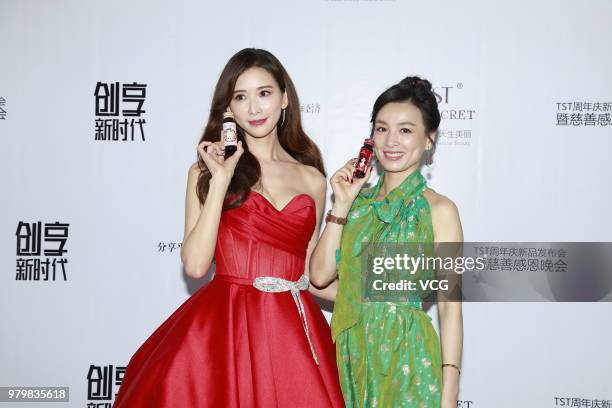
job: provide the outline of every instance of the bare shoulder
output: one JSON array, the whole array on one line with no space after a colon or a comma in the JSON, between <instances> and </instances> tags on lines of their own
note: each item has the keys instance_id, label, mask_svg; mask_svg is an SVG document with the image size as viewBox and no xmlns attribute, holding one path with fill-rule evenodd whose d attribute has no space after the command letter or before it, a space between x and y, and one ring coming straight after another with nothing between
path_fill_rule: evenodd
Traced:
<instances>
[{"instance_id":1,"label":"bare shoulder","mask_svg":"<svg viewBox=\"0 0 612 408\"><path fill-rule=\"evenodd\" d=\"M189 168L189 169L188 173L191 175L199 176L199 175L201 171L198 162L194 162Z\"/></svg>"},{"instance_id":2,"label":"bare shoulder","mask_svg":"<svg viewBox=\"0 0 612 408\"><path fill-rule=\"evenodd\" d=\"M196 162L189 166L187 182L191 186L195 186L199 180L200 176L203 171L200 167L199 163L197 162Z\"/></svg>"},{"instance_id":3,"label":"bare shoulder","mask_svg":"<svg viewBox=\"0 0 612 408\"><path fill-rule=\"evenodd\" d=\"M428 188L423 193L429 204L431 211L432 222L436 235L444 241L452 241L454 242L462 240L462 231L460 217L458 208L454 202L448 197Z\"/></svg>"},{"instance_id":4,"label":"bare shoulder","mask_svg":"<svg viewBox=\"0 0 612 408\"><path fill-rule=\"evenodd\" d=\"M423 195L427 199L433 216L434 212L440 216L444 218L458 216L459 212L457 206L451 199L446 196L439 193L432 189L429 188L424 191Z\"/></svg>"},{"instance_id":5,"label":"bare shoulder","mask_svg":"<svg viewBox=\"0 0 612 408\"><path fill-rule=\"evenodd\" d=\"M324 189L327 181L325 176L315 167L309 165L301 164L299 167L300 171L302 172L303 178L308 185L311 190Z\"/></svg>"},{"instance_id":6,"label":"bare shoulder","mask_svg":"<svg viewBox=\"0 0 612 408\"><path fill-rule=\"evenodd\" d=\"M304 164L300 164L298 167L301 174L301 178L308 193L322 206L325 201L327 182L326 178L316 167Z\"/></svg>"}]
</instances>

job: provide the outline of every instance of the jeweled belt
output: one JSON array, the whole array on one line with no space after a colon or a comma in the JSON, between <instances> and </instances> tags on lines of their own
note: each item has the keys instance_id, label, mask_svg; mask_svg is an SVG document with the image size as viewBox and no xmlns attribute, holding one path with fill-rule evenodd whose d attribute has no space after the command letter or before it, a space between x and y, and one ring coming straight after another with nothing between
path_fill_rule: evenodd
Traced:
<instances>
[{"instance_id":1,"label":"jeweled belt","mask_svg":"<svg viewBox=\"0 0 612 408\"><path fill-rule=\"evenodd\" d=\"M316 364L320 365L310 337L304 306L299 293L302 290L307 290L309 286L309 281L306 275L302 275L297 281L291 281L276 277L258 277L253 280L225 275L216 275L214 279L218 279L240 284L250 284L257 289L264 292L273 293L285 292L290 291L296 305L298 312L311 352Z\"/></svg>"}]
</instances>

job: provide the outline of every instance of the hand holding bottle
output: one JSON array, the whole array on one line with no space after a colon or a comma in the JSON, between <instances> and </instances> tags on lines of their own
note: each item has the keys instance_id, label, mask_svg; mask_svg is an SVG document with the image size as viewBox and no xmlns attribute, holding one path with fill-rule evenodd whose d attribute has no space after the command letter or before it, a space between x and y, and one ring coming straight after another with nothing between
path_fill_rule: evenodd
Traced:
<instances>
[{"instance_id":1,"label":"hand holding bottle","mask_svg":"<svg viewBox=\"0 0 612 408\"><path fill-rule=\"evenodd\" d=\"M232 178L238 161L244 150L241 140L237 142L237 148L236 152L226 159L225 156L225 149L222 142L218 142L202 141L198 146L198 151L211 174L211 182L217 180L226 184L228 186Z\"/></svg>"},{"instance_id":2,"label":"hand holding bottle","mask_svg":"<svg viewBox=\"0 0 612 408\"><path fill-rule=\"evenodd\" d=\"M332 175L330 182L335 197L334 206L340 206L344 208L351 205L354 200L363 186L368 180L370 176L372 168L371 163L363 178L353 178L353 174L355 170L355 165L357 161L357 157L350 160L341 168ZM341 214L336 215L341 216Z\"/></svg>"}]
</instances>

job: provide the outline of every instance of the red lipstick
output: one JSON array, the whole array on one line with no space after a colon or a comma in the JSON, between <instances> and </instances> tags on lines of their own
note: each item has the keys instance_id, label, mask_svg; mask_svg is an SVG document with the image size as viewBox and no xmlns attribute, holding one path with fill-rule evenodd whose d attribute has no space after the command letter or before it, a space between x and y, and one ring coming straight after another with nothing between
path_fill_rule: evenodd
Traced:
<instances>
[{"instance_id":1,"label":"red lipstick","mask_svg":"<svg viewBox=\"0 0 612 408\"><path fill-rule=\"evenodd\" d=\"M267 118L263 118L265 119L254 120L252 121L248 121L248 123L252 126L260 126L264 124L267 120Z\"/></svg>"}]
</instances>

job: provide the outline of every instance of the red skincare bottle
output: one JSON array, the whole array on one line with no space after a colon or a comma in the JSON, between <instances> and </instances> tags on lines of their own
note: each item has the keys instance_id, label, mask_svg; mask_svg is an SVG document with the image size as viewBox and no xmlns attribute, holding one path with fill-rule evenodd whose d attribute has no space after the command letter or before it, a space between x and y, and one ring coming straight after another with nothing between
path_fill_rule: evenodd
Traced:
<instances>
[{"instance_id":1,"label":"red skincare bottle","mask_svg":"<svg viewBox=\"0 0 612 408\"><path fill-rule=\"evenodd\" d=\"M353 178L361 178L365 177L366 172L371 163L372 158L374 154L373 151L373 140L369 138L365 139L364 143L360 150L357 160L355 164L355 169L353 173Z\"/></svg>"}]
</instances>

